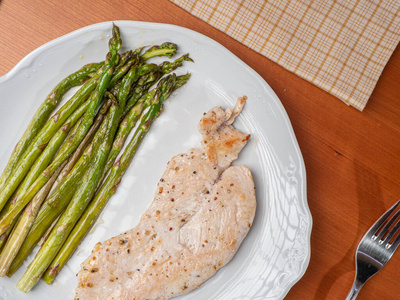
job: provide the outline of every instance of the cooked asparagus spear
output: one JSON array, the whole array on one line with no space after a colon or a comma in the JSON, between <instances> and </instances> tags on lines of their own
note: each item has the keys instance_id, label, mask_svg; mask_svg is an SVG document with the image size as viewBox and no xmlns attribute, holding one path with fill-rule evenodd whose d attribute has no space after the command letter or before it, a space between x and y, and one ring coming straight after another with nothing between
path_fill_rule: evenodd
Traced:
<instances>
[{"instance_id":1,"label":"cooked asparagus spear","mask_svg":"<svg viewBox=\"0 0 400 300\"><path fill-rule=\"evenodd\" d=\"M54 256L53 251L57 252L64 240L63 237L69 233L70 228L74 226L74 219L79 217L79 211L84 206L85 200L91 198L94 191L93 187L97 185L97 181L100 173L102 172L103 162L108 153L107 148L111 137L106 130L104 134L105 139L94 156L93 165L89 167L82 180L82 181L67 208L53 229L49 237L39 251L23 276L17 284L17 288L27 293L40 279L40 278L47 268ZM112 128L110 118L106 118L103 123L108 123L104 126L108 128L106 129Z\"/></svg>"},{"instance_id":2,"label":"cooked asparagus spear","mask_svg":"<svg viewBox=\"0 0 400 300\"><path fill-rule=\"evenodd\" d=\"M114 86L128 71L131 67L135 65L140 66L147 60L153 57L160 56L166 56L170 57L174 55L177 50L177 45L170 43L166 43L159 46L154 46L147 50L140 57L140 54L143 48L139 48L132 52L128 55L123 56L119 65L116 69L116 72L110 82L110 86ZM144 65L145 69L146 67L146 71L152 71L148 69L150 64ZM138 75L141 76L144 75L139 73L144 71L139 71Z\"/></svg>"},{"instance_id":3,"label":"cooked asparagus spear","mask_svg":"<svg viewBox=\"0 0 400 300\"><path fill-rule=\"evenodd\" d=\"M88 99L88 107L83 119L76 133L72 138L67 140L61 147L52 162L38 177L35 181L24 194L20 196L18 200L12 208L0 222L0 235L3 234L12 221L34 196L46 183L59 166L66 160L79 145L84 138L93 122L106 90L109 84L115 65L118 60L118 52L121 46L121 41L118 27L114 25L113 28L113 35L109 43L109 50L104 67L104 71L101 76L94 91Z\"/></svg>"},{"instance_id":4,"label":"cooked asparagus spear","mask_svg":"<svg viewBox=\"0 0 400 300\"><path fill-rule=\"evenodd\" d=\"M82 175L88 167L92 159L94 164L98 163L96 159L96 153L100 152L104 155L108 156L108 151L105 155L104 148L102 151L98 149L103 140L113 139L109 143L112 143L119 121L120 115L124 108L127 96L135 74L135 70L131 69L123 79L118 97L118 103L111 108L108 118L112 121L104 120L102 127L96 135L91 147L84 153L77 165L59 188L42 207L30 233L27 237L15 261L12 265L9 273L13 272L14 268L18 268L19 264L26 257L43 234L59 214L65 209L73 195L72 191L78 188L78 192L87 181L85 179L83 184L79 180ZM95 156L93 159L90 157ZM20 257L23 257L21 261ZM89 179L93 181L94 179Z\"/></svg>"},{"instance_id":5,"label":"cooked asparagus spear","mask_svg":"<svg viewBox=\"0 0 400 300\"><path fill-rule=\"evenodd\" d=\"M4 208L5 211L0 221L0 235L6 232L9 226L16 220L16 216L19 214L26 204L21 202L21 201L31 185L51 160L70 130L84 113L87 107L87 103L83 103L67 120L64 126L61 127L53 137L45 149L39 157L27 175L13 198L11 203Z\"/></svg>"},{"instance_id":6,"label":"cooked asparagus spear","mask_svg":"<svg viewBox=\"0 0 400 300\"><path fill-rule=\"evenodd\" d=\"M121 123L111 150L109 156L106 167L106 173L110 170L116 158L124 145L127 138L131 131L136 125L136 123L143 110L145 110L150 104L156 93L156 89L154 89L138 100L138 101L134 107L130 110ZM183 85L187 82L191 75L187 74L187 75L178 76L174 82L168 81L166 77L160 80L157 86L157 90L159 91L161 101L169 97L170 93ZM171 87L167 86L171 84Z\"/></svg>"},{"instance_id":7,"label":"cooked asparagus spear","mask_svg":"<svg viewBox=\"0 0 400 300\"><path fill-rule=\"evenodd\" d=\"M6 181L2 190L0 190L0 209L2 209L10 197L16 189L28 171L54 134L65 122L70 115L77 109L94 89L96 82L99 78L99 73L83 85L74 96L64 104L50 120L49 119L33 140L20 158L13 171Z\"/></svg>"},{"instance_id":8,"label":"cooked asparagus spear","mask_svg":"<svg viewBox=\"0 0 400 300\"><path fill-rule=\"evenodd\" d=\"M86 147L91 141L94 135L99 128L104 118L105 113L107 112L110 105L111 105L111 101L106 101L102 107L98 115L97 115L94 123L87 134L84 139L68 160L68 163L63 168L61 172L57 178L50 191L49 194L50 195L57 189L66 177L71 171L82 154ZM57 222L60 216L55 219L50 227L46 231L37 244L40 248L41 247L49 235L52 229Z\"/></svg>"},{"instance_id":9,"label":"cooked asparagus spear","mask_svg":"<svg viewBox=\"0 0 400 300\"><path fill-rule=\"evenodd\" d=\"M11 276L16 271L33 249L54 221L66 207L71 199L82 177L90 162L92 155L92 149L96 148L101 141L101 137L104 133L104 128L102 134L96 135L96 138L92 140L93 137L98 130L112 101L107 101L100 111L93 125L84 139L71 157L66 165L57 179L59 186L51 192L50 196L42 205L29 233L22 244L7 273L7 276Z\"/></svg>"},{"instance_id":10,"label":"cooked asparagus spear","mask_svg":"<svg viewBox=\"0 0 400 300\"><path fill-rule=\"evenodd\" d=\"M111 80L109 85L110 87L114 87L121 78L134 66L139 64L140 63L140 59L138 55L137 54L135 55L132 54L129 60L124 64L117 70L116 71Z\"/></svg>"},{"instance_id":11,"label":"cooked asparagus spear","mask_svg":"<svg viewBox=\"0 0 400 300\"><path fill-rule=\"evenodd\" d=\"M169 42L166 42L161 45L157 46L153 46L150 48L144 53L141 56L142 59L146 60L152 57L159 56L165 56L170 57L174 55L176 53L177 49L177 45Z\"/></svg>"},{"instance_id":12,"label":"cooked asparagus spear","mask_svg":"<svg viewBox=\"0 0 400 300\"><path fill-rule=\"evenodd\" d=\"M41 166L46 166L46 160L49 160L53 156L55 151L59 148L59 144L65 139L66 134L70 131L69 135L73 135L79 125L78 117L81 121L82 119L81 115L84 113L87 107L86 103L83 103L67 120L64 126L60 128L56 134L55 134L46 148L38 159L33 166L21 184L18 189L7 203L3 209L0 214L0 221L5 216L10 209L14 206L18 199L19 195L23 194L36 178L38 174L42 171ZM6 233L2 235L0 247L6 239L10 231L8 228ZM68 130L70 126L74 126L72 130ZM15 223L14 219L12 224Z\"/></svg>"},{"instance_id":13,"label":"cooked asparagus spear","mask_svg":"<svg viewBox=\"0 0 400 300\"><path fill-rule=\"evenodd\" d=\"M115 192L120 182L144 137L148 131L153 121L161 112L162 103L170 94L174 90L178 81L181 86L189 80L190 75L179 76L179 81L173 74L159 81L157 92L153 91L148 93L151 97L151 103L149 111L143 113L142 121L120 159L114 164L106 180L76 225L47 270L43 277L44 281L50 285L53 281L87 233L93 225L109 199ZM127 122L123 130L119 132L119 140L117 136L113 148L118 154L122 147L124 142L122 140L128 135L130 130L126 128L134 128L133 122L129 124Z\"/></svg>"},{"instance_id":14,"label":"cooked asparagus spear","mask_svg":"<svg viewBox=\"0 0 400 300\"><path fill-rule=\"evenodd\" d=\"M51 114L58 104L63 95L71 88L82 84L104 64L102 63L92 63L84 66L79 70L63 79L56 85L36 112L27 128L15 148L0 178L0 190L3 189L6 181L13 171L22 155L47 121Z\"/></svg>"},{"instance_id":15,"label":"cooked asparagus spear","mask_svg":"<svg viewBox=\"0 0 400 300\"><path fill-rule=\"evenodd\" d=\"M0 257L0 276L3 277L5 276L12 261L17 253L22 242L28 233L28 232L41 205L47 196L58 175L63 167L63 165L61 165L58 170L54 173L50 179L35 196L29 204L25 210L23 215L14 229L12 233L13 239L8 239ZM65 161L64 165L67 163Z\"/></svg>"},{"instance_id":16,"label":"cooked asparagus spear","mask_svg":"<svg viewBox=\"0 0 400 300\"><path fill-rule=\"evenodd\" d=\"M184 61L193 61L187 53L179 58L172 62L166 61L152 70L152 72L146 73L144 72L134 88L133 88L126 105L124 116L128 113L140 98L145 95L152 86L164 75L170 73L179 67L181 67Z\"/></svg>"},{"instance_id":17,"label":"cooked asparagus spear","mask_svg":"<svg viewBox=\"0 0 400 300\"><path fill-rule=\"evenodd\" d=\"M7 179L12 184L4 191L0 191L0 211L18 186L23 191L17 194L16 201L10 205L4 218L0 219L0 234L9 232L14 217L18 217L24 207L28 204L18 224L13 230L13 236L18 236L22 233L21 238L9 240L0 261L0 274L12 274L29 253L46 230L64 209L68 206L50 234L49 238L44 244L18 285L21 290L28 291L34 286L48 266L80 217L102 181L122 147L128 135L137 120L139 115L149 104L149 98L139 101L132 114L127 116L127 120L133 124L130 128L121 124L121 133L118 137L118 142L109 155L119 123L127 111L125 106L128 95L135 101L131 103L132 107L142 95L164 74L172 71L185 60L191 60L187 57L183 57L172 63L164 63L159 66L152 64L145 64L146 59L156 56L172 56L177 50L176 44L168 43L152 47L141 54L142 48L117 55L121 45L118 27L114 25L112 38L109 44L110 51L100 71L85 85L84 96L76 99L52 118L54 125L49 121L42 129L27 154L20 159L22 168L17 172L17 176L11 176ZM118 104L112 106L96 135L77 162L71 163L71 153L77 153L82 141L92 124L104 95L109 94L108 90L118 96ZM161 88L155 95L156 100L145 115L134 137L139 144L146 133L153 119L160 113L163 96ZM91 92L90 98L86 101L87 110L79 125L58 150L73 123L65 124L66 120ZM69 162L59 176L60 184L37 212L44 199L43 195L51 184L49 180L53 181L54 175L69 158ZM169 88L167 97L171 91L185 83L181 80L179 84L173 74L175 88ZM22 246L21 242L26 235L37 213L37 217ZM139 88L133 93L129 94L134 81ZM14 257L15 258L7 272L7 268ZM67 175L63 176L64 170L68 170ZM66 125L56 133L62 124ZM23 178L31 168L29 175ZM124 81L119 80L125 75ZM15 253L20 249L16 258ZM56 156L51 160L56 151Z\"/></svg>"},{"instance_id":18,"label":"cooked asparagus spear","mask_svg":"<svg viewBox=\"0 0 400 300\"><path fill-rule=\"evenodd\" d=\"M184 61L188 61L193 62L193 61L189 56L189 54L185 54L180 57L172 62L166 61L164 61L161 65L161 72L164 74L168 74L175 70L179 67L181 67Z\"/></svg>"},{"instance_id":19,"label":"cooked asparagus spear","mask_svg":"<svg viewBox=\"0 0 400 300\"><path fill-rule=\"evenodd\" d=\"M36 179L39 175L46 167L54 156L66 138L72 127L77 127L76 124L80 124L79 120L82 120L81 116L82 117L86 110L88 106L88 102L85 102L73 113L71 115L59 130L55 134L49 142L44 150L35 162L21 184L16 194L13 198L13 202L16 202L19 195L23 194Z\"/></svg>"},{"instance_id":20,"label":"cooked asparagus spear","mask_svg":"<svg viewBox=\"0 0 400 300\"><path fill-rule=\"evenodd\" d=\"M106 118L101 126L106 128L100 147L94 150L94 157L91 165L87 170L82 181L65 211L57 223L46 241L39 251L23 276L18 283L17 286L21 291L28 292L39 280L59 250L95 193L98 184L102 176L109 152L111 148L121 115L124 109L126 99L129 92L129 87L135 72L131 72L125 77L120 89L118 100L118 105L113 105L108 113ZM101 134L101 129L96 135Z\"/></svg>"},{"instance_id":21,"label":"cooked asparagus spear","mask_svg":"<svg viewBox=\"0 0 400 300\"><path fill-rule=\"evenodd\" d=\"M47 194L51 194L60 185L62 181L71 170L81 155L87 144L88 144L99 127L109 106L110 102L106 102L99 113L93 125L79 146L71 156L68 161L63 162L64 167L55 173L60 173L54 180L54 184L50 184L51 189L48 193L46 188L51 180L45 184L45 185L35 196L25 209L20 219L17 224L17 226L13 231L9 240L6 245L0 258L0 276L6 275L13 260L16 256L36 217L41 205L47 196ZM75 127L71 134L75 134ZM52 179L54 177L53 173Z\"/></svg>"}]
</instances>

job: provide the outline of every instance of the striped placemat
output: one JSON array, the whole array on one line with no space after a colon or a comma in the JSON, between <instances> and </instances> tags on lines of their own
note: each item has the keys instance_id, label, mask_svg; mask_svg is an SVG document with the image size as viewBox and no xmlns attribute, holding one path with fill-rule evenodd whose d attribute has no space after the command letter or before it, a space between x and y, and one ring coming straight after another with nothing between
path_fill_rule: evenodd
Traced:
<instances>
[{"instance_id":1,"label":"striped placemat","mask_svg":"<svg viewBox=\"0 0 400 300\"><path fill-rule=\"evenodd\" d=\"M311 82L345 102L360 110L364 108L384 68L400 39L400 0L235 0L170 0L176 4L196 16L301 77Z\"/></svg>"}]
</instances>

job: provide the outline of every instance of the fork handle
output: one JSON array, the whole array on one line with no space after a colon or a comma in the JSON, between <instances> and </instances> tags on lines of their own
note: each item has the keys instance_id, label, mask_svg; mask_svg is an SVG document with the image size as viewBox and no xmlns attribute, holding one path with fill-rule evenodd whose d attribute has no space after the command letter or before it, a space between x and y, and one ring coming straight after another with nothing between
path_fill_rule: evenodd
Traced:
<instances>
[{"instance_id":1,"label":"fork handle","mask_svg":"<svg viewBox=\"0 0 400 300\"><path fill-rule=\"evenodd\" d=\"M346 300L353 300L357 297L359 292L363 285L364 284L357 280L355 280L351 289L347 297L346 296Z\"/></svg>"}]
</instances>

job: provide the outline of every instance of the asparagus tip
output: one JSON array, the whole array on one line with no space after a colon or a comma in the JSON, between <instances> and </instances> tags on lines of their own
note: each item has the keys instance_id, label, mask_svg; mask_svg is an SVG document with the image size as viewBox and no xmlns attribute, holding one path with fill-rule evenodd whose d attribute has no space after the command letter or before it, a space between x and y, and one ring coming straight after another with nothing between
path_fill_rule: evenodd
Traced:
<instances>
[{"instance_id":1,"label":"asparagus tip","mask_svg":"<svg viewBox=\"0 0 400 300\"><path fill-rule=\"evenodd\" d=\"M152 57L159 56L163 56L172 57L176 52L178 48L176 44L168 42L166 42L161 45L153 46L147 50L144 54L141 55L142 59L146 60Z\"/></svg>"}]
</instances>

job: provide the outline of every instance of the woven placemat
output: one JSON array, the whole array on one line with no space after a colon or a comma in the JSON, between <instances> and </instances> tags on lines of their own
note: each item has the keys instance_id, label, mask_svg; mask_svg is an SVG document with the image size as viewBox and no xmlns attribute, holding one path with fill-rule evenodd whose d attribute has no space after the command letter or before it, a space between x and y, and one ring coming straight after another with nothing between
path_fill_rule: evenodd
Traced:
<instances>
[{"instance_id":1,"label":"woven placemat","mask_svg":"<svg viewBox=\"0 0 400 300\"><path fill-rule=\"evenodd\" d=\"M191 0L170 0L184 9L282 66L360 110L364 108L384 68L400 39L400 0L345 0L341 1L327 0L308 1L304 0Z\"/></svg>"}]
</instances>

